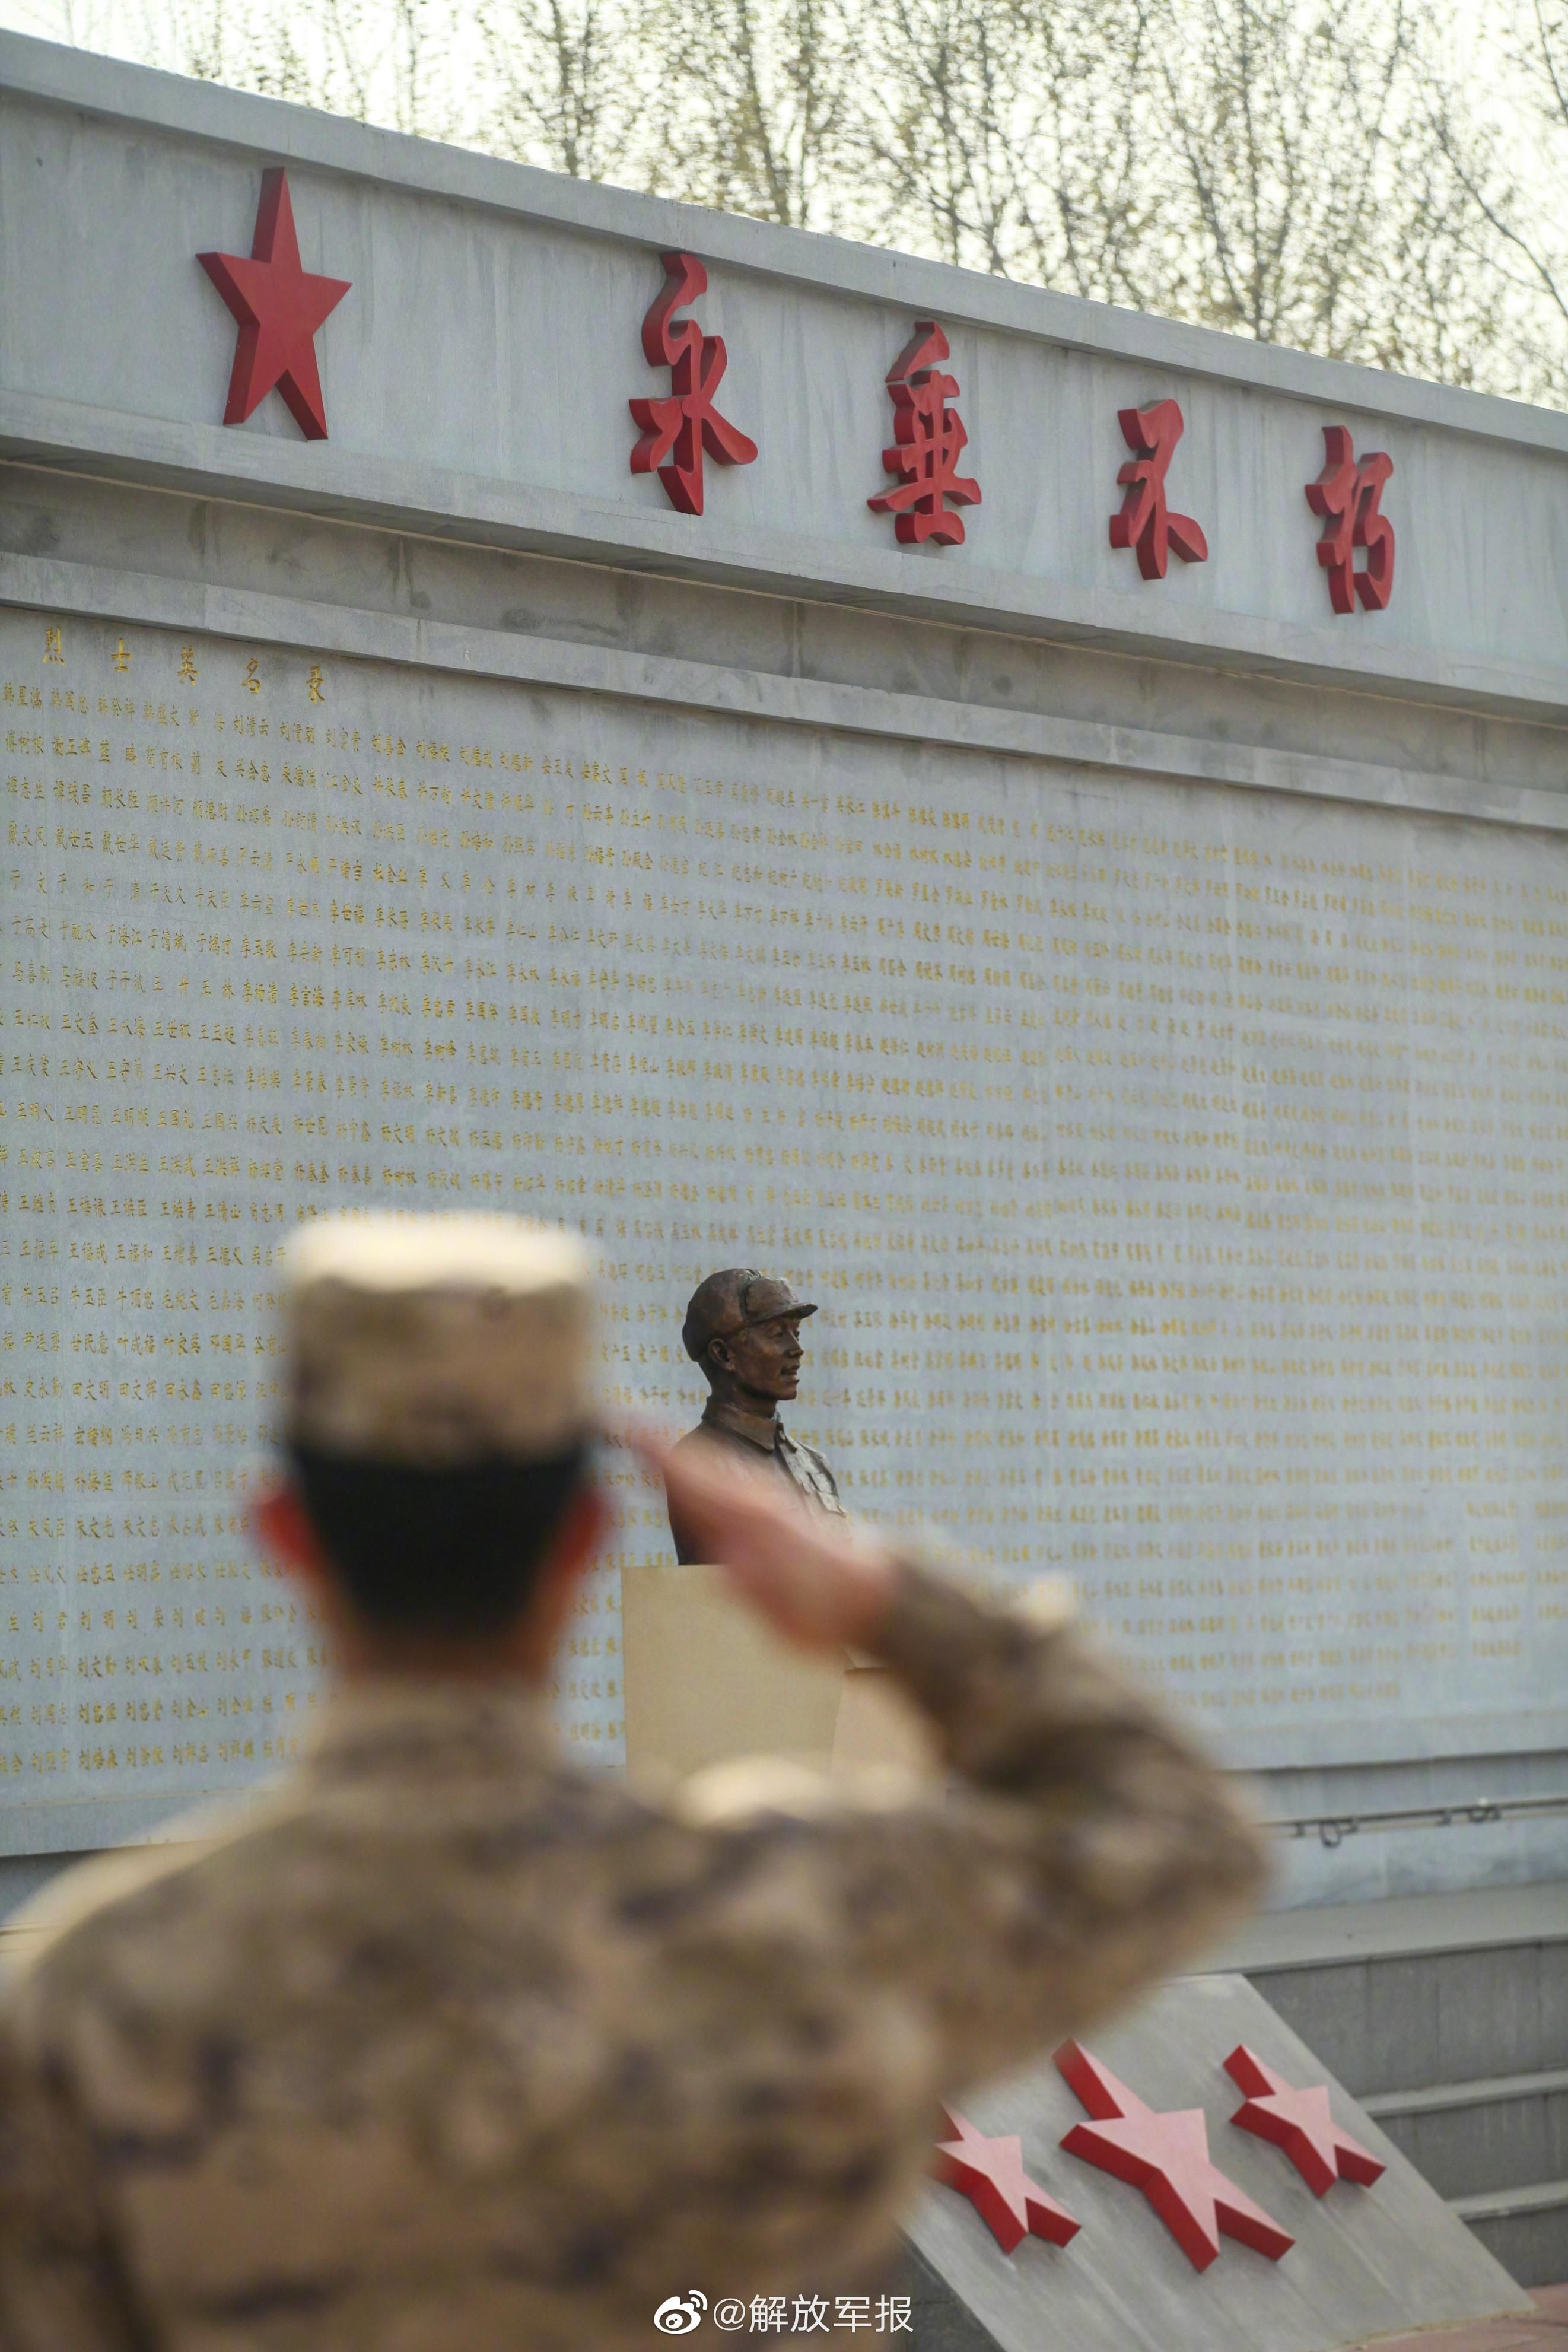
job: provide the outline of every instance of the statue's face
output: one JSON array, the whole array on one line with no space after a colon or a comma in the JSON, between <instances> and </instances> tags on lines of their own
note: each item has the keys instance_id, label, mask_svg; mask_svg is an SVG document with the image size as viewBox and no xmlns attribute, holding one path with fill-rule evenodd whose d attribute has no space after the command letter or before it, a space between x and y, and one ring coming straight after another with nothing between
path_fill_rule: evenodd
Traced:
<instances>
[{"instance_id":1,"label":"statue's face","mask_svg":"<svg viewBox=\"0 0 1568 2352\"><path fill-rule=\"evenodd\" d=\"M798 1392L798 1376L803 1354L800 1317L781 1317L744 1328L740 1332L711 1342L712 1356L745 1389L777 1402L793 1400Z\"/></svg>"}]
</instances>

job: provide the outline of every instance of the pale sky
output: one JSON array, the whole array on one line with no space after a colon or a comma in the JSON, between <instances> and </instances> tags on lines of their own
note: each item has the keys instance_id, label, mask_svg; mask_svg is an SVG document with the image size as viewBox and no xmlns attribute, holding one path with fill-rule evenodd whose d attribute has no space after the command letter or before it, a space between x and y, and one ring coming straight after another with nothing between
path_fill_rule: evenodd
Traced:
<instances>
[{"instance_id":1,"label":"pale sky","mask_svg":"<svg viewBox=\"0 0 1568 2352\"><path fill-rule=\"evenodd\" d=\"M183 10L162 5L160 0L0 0L0 29L16 30L152 65L179 69L178 58L160 55L159 27L176 25L181 16L200 17L214 14L210 0L192 0ZM466 114L465 99L485 97L481 45L476 34L470 44L462 37L470 12L463 0L434 0L425 12L426 59L435 64L435 79L449 87L455 118ZM369 44L381 58L368 62L376 119L400 128L395 79L389 62L395 53L392 0L361 0L360 14L372 27L380 18L385 29ZM226 15L231 39L242 40L250 0L228 0L216 13ZM297 14L289 26L296 37L305 34L308 51L309 18Z\"/></svg>"},{"instance_id":2,"label":"pale sky","mask_svg":"<svg viewBox=\"0 0 1568 2352\"><path fill-rule=\"evenodd\" d=\"M141 38L142 26L156 26L160 18L173 13L159 6L159 0L143 0L134 8L124 0L0 0L0 29L18 30L51 39L78 41L80 45L107 53L157 63ZM1496 12L1496 0L1449 0L1460 43L1480 32ZM379 13L386 0L370 0L369 14ZM462 0L452 0L454 15L463 16ZM237 0L242 10L246 0Z\"/></svg>"}]
</instances>

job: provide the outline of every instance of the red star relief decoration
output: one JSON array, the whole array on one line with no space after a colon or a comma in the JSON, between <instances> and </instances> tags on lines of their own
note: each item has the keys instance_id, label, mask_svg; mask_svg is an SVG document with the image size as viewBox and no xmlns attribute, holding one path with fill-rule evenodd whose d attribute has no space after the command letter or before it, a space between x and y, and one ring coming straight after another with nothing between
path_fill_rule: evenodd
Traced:
<instances>
[{"instance_id":1,"label":"red star relief decoration","mask_svg":"<svg viewBox=\"0 0 1568 2352\"><path fill-rule=\"evenodd\" d=\"M250 257L208 251L196 256L239 325L239 331L224 423L244 423L276 387L308 440L329 437L314 344L315 334L350 289L350 282L304 272L285 170L276 167L265 171Z\"/></svg>"},{"instance_id":2,"label":"red star relief decoration","mask_svg":"<svg viewBox=\"0 0 1568 2352\"><path fill-rule=\"evenodd\" d=\"M1248 2097L1231 2118L1232 2124L1281 2147L1315 2195L1322 2198L1336 2179L1347 2179L1370 2188L1387 2168L1333 2123L1326 2085L1294 2088L1241 2044L1223 2062L1227 2071Z\"/></svg>"},{"instance_id":3,"label":"red star relief decoration","mask_svg":"<svg viewBox=\"0 0 1568 2352\"><path fill-rule=\"evenodd\" d=\"M1019 2136L988 2137L955 2110L943 2109L945 2120L954 2137L937 2144L933 2170L937 2179L968 2199L1007 2253L1012 2254L1029 2233L1065 2246L1082 2226L1029 2178L1023 2167Z\"/></svg>"},{"instance_id":4,"label":"red star relief decoration","mask_svg":"<svg viewBox=\"0 0 1568 2352\"><path fill-rule=\"evenodd\" d=\"M1067 2042L1055 2054L1055 2064L1094 2120L1075 2126L1061 2143L1070 2153L1140 2189L1197 2271L1205 2270L1218 2257L1221 2232L1277 2262L1295 2242L1217 2168L1208 2155L1206 2123L1202 2109L1155 2112L1076 2042Z\"/></svg>"}]
</instances>

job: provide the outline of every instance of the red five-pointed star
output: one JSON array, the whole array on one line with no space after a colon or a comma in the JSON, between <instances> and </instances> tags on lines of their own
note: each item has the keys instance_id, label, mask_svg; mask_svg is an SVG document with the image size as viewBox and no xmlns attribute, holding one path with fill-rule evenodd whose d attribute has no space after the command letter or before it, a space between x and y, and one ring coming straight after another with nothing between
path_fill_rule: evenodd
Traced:
<instances>
[{"instance_id":1,"label":"red five-pointed star","mask_svg":"<svg viewBox=\"0 0 1568 2352\"><path fill-rule=\"evenodd\" d=\"M323 400L313 340L318 330L349 290L350 282L303 272L285 170L275 166L265 171L250 257L205 251L197 257L240 326L224 422L229 425L246 421L276 386L306 438L328 438Z\"/></svg>"},{"instance_id":2,"label":"red five-pointed star","mask_svg":"<svg viewBox=\"0 0 1568 2352\"><path fill-rule=\"evenodd\" d=\"M1281 2147L1315 2194L1321 2198L1338 2178L1371 2187L1382 2175L1386 2167L1333 2124L1326 2086L1294 2088L1275 2074L1244 2045L1239 2045L1223 2064L1248 2098L1231 2118L1233 2124Z\"/></svg>"},{"instance_id":3,"label":"red five-pointed star","mask_svg":"<svg viewBox=\"0 0 1568 2352\"><path fill-rule=\"evenodd\" d=\"M1019 2137L988 2137L955 2110L944 2109L945 2121L955 2137L938 2144L933 2169L937 2179L968 2198L1009 2255L1030 2232L1063 2246L1077 2233L1081 2225L1040 2189L1023 2169Z\"/></svg>"},{"instance_id":4,"label":"red five-pointed star","mask_svg":"<svg viewBox=\"0 0 1568 2352\"><path fill-rule=\"evenodd\" d=\"M1072 2154L1142 2190L1197 2270L1205 2270L1218 2256L1221 2231L1277 2262L1294 2242L1219 2171L1209 2158L1202 2110L1155 2112L1077 2043L1070 2041L1055 2053L1055 2063L1094 2121L1076 2125L1061 2144Z\"/></svg>"}]
</instances>

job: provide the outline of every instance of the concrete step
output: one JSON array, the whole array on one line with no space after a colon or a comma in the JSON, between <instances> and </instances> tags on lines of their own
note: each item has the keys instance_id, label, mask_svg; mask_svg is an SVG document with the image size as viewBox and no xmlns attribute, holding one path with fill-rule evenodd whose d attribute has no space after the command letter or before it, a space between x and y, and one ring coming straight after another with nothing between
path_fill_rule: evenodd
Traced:
<instances>
[{"instance_id":1,"label":"concrete step","mask_svg":"<svg viewBox=\"0 0 1568 2352\"><path fill-rule=\"evenodd\" d=\"M1568 2286L1558 2285L1534 2291L1531 2299L1537 2308L1532 2315L1511 2314L1477 2324L1446 2327L1412 2336L1377 2338L1375 2345L1350 2347L1350 2352L1568 2352Z\"/></svg>"},{"instance_id":2,"label":"concrete step","mask_svg":"<svg viewBox=\"0 0 1568 2352\"><path fill-rule=\"evenodd\" d=\"M1366 2095L1362 2104L1427 2179L1446 2198L1504 2191L1568 2175L1568 2065Z\"/></svg>"},{"instance_id":3,"label":"concrete step","mask_svg":"<svg viewBox=\"0 0 1568 2352\"><path fill-rule=\"evenodd\" d=\"M1358 2098L1396 2083L1412 2090L1568 2066L1568 1884L1423 1897L1270 1915L1254 1922L1219 1955L1216 1964L1240 1970Z\"/></svg>"},{"instance_id":4,"label":"concrete step","mask_svg":"<svg viewBox=\"0 0 1568 2352\"><path fill-rule=\"evenodd\" d=\"M1448 2200L1459 2217L1469 2223L1508 2218L1519 2214L1562 2210L1568 2213L1568 2177L1556 2180L1456 2198Z\"/></svg>"},{"instance_id":5,"label":"concrete step","mask_svg":"<svg viewBox=\"0 0 1568 2352\"><path fill-rule=\"evenodd\" d=\"M1427 2087L1417 2091L1400 2091L1369 2095L1361 2102L1367 2112L1381 2116L1428 2113L1459 2106L1479 2105L1535 2091L1553 2092L1568 2087L1568 2066L1509 2076L1499 2076Z\"/></svg>"},{"instance_id":6,"label":"concrete step","mask_svg":"<svg viewBox=\"0 0 1568 2352\"><path fill-rule=\"evenodd\" d=\"M1268 1915L1250 1923L1216 1961L1246 1974L1521 2284L1531 2287L1568 2279L1568 1883L1411 1898Z\"/></svg>"},{"instance_id":7,"label":"concrete step","mask_svg":"<svg viewBox=\"0 0 1568 2352\"><path fill-rule=\"evenodd\" d=\"M1528 2186L1454 2198L1448 2201L1499 2262L1525 2287L1541 2286L1560 2279L1568 2264L1568 2177Z\"/></svg>"},{"instance_id":8,"label":"concrete step","mask_svg":"<svg viewBox=\"0 0 1568 2352\"><path fill-rule=\"evenodd\" d=\"M1530 1941L1568 1939L1568 1879L1514 1886L1262 1912L1252 1916L1218 1950L1210 1965L1215 1969L1250 1975L1308 1963L1353 1962L1370 1958L1406 1957Z\"/></svg>"}]
</instances>

